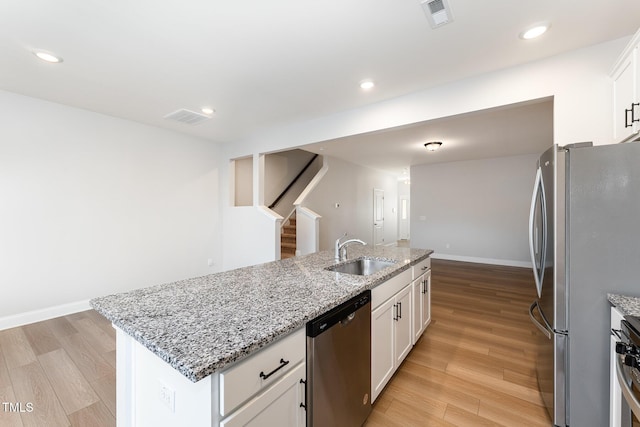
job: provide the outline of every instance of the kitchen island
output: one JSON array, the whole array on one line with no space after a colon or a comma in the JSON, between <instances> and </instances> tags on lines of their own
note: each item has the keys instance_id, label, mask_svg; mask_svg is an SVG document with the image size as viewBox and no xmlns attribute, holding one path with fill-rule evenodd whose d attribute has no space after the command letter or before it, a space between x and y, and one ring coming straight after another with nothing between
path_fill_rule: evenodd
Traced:
<instances>
[{"instance_id":1,"label":"kitchen island","mask_svg":"<svg viewBox=\"0 0 640 427\"><path fill-rule=\"evenodd\" d=\"M253 354L261 354L279 345L292 350L294 359L287 368L274 375L272 379L284 378L299 368L294 364L304 357L304 327L307 322L365 290L374 288L428 258L432 250L364 246L350 248L350 259L368 257L393 261L393 265L366 277L329 271L327 267L335 265L334 254L328 251L229 271L94 299L90 302L94 309L112 321L117 331L118 425L236 425L226 421L239 404L251 398L253 387L260 391L266 386L262 377L257 384L232 384L231 379L244 382L241 367L254 362ZM235 387L239 389L227 395L227 391ZM305 393L300 387L294 393ZM281 358L285 366L290 360Z\"/></svg>"}]
</instances>

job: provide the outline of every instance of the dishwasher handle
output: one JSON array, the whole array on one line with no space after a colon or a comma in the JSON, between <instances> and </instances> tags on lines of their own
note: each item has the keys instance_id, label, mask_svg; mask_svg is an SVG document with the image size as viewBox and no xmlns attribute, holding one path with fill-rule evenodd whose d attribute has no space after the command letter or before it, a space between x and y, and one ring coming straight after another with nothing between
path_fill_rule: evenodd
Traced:
<instances>
[{"instance_id":1,"label":"dishwasher handle","mask_svg":"<svg viewBox=\"0 0 640 427\"><path fill-rule=\"evenodd\" d=\"M368 290L363 293L356 296L334 308L306 324L306 333L308 337L314 338L330 329L333 326L339 324L343 327L348 326L355 317L364 310L370 315L371 307L371 291Z\"/></svg>"}]
</instances>

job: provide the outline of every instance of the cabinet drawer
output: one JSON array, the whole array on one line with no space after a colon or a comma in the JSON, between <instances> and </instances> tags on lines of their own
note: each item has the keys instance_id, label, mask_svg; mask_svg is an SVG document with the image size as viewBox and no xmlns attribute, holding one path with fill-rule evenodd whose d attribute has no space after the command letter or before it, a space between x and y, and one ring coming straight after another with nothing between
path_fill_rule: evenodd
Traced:
<instances>
[{"instance_id":1,"label":"cabinet drawer","mask_svg":"<svg viewBox=\"0 0 640 427\"><path fill-rule=\"evenodd\" d=\"M401 290L412 281L412 269L408 269L393 277L372 289L372 304L371 309L373 310Z\"/></svg>"},{"instance_id":2,"label":"cabinet drawer","mask_svg":"<svg viewBox=\"0 0 640 427\"><path fill-rule=\"evenodd\" d=\"M220 413L223 417L229 414L237 407L262 389L271 385L306 358L306 340L305 327L268 346L246 359L221 372L219 377L220 397ZM268 376L265 380L264 376Z\"/></svg>"},{"instance_id":3,"label":"cabinet drawer","mask_svg":"<svg viewBox=\"0 0 640 427\"><path fill-rule=\"evenodd\" d=\"M412 280L414 280L431 268L431 259L432 258L428 257L412 267L412 268L413 273Z\"/></svg>"}]
</instances>

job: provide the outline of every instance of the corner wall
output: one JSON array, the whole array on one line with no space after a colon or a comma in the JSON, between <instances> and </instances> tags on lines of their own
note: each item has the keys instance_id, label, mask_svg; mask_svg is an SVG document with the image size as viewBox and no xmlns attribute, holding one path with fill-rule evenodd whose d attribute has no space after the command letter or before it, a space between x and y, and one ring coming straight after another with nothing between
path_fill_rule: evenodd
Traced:
<instances>
[{"instance_id":1,"label":"corner wall","mask_svg":"<svg viewBox=\"0 0 640 427\"><path fill-rule=\"evenodd\" d=\"M305 200L303 205L322 216L320 220L320 250L332 250L336 239L341 237L346 231L351 238L360 238L369 244L373 244L373 188L384 190L384 236L385 244L394 243L397 239L397 179L393 176L332 157L327 157L328 171L315 189ZM335 204L340 204L336 209Z\"/></svg>"},{"instance_id":2,"label":"corner wall","mask_svg":"<svg viewBox=\"0 0 640 427\"><path fill-rule=\"evenodd\" d=\"M417 166L411 167L411 247L433 248L435 258L527 267L531 265L528 243L528 219L538 154Z\"/></svg>"},{"instance_id":3,"label":"corner wall","mask_svg":"<svg viewBox=\"0 0 640 427\"><path fill-rule=\"evenodd\" d=\"M0 329L88 308L89 298L215 272L221 264L219 196L219 147L215 143L136 123L16 94L0 91L0 248L2 296L0 300Z\"/></svg>"}]
</instances>

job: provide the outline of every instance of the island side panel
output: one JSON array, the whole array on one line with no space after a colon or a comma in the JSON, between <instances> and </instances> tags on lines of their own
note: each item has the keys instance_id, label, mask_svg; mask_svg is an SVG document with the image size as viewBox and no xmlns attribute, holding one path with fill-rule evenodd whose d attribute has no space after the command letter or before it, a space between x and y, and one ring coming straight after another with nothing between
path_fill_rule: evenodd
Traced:
<instances>
[{"instance_id":1,"label":"island side panel","mask_svg":"<svg viewBox=\"0 0 640 427\"><path fill-rule=\"evenodd\" d=\"M117 352L117 426L122 427L171 427L176 426L209 427L218 425L217 391L218 374L214 374L194 383L189 380L157 356L136 341L116 326Z\"/></svg>"}]
</instances>

